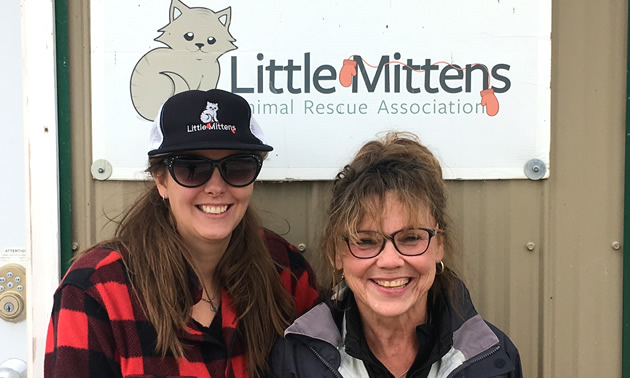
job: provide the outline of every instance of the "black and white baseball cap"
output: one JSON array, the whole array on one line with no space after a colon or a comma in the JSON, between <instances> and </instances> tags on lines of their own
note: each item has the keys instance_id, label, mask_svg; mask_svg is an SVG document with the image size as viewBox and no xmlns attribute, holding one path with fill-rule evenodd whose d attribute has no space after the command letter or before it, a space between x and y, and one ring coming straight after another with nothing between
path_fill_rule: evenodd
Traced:
<instances>
[{"instance_id":1,"label":"black and white baseball cap","mask_svg":"<svg viewBox=\"0 0 630 378\"><path fill-rule=\"evenodd\" d=\"M179 93L169 98L162 106L158 115L152 125L148 155L153 156L181 151L219 149L225 150L270 151L274 149L269 145L265 144L264 135L260 127L251 115L251 108L245 99L233 93L217 89L212 89L208 91L192 90Z\"/></svg>"}]
</instances>

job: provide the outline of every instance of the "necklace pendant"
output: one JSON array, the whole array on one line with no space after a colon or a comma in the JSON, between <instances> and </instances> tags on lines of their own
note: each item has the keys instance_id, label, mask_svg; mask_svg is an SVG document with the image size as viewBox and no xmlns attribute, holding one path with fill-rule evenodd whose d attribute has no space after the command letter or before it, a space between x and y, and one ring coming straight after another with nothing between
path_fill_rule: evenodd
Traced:
<instances>
[{"instance_id":1,"label":"necklace pendant","mask_svg":"<svg viewBox=\"0 0 630 378\"><path fill-rule=\"evenodd\" d=\"M212 300L208 299L202 297L201 300L202 300L210 305L211 312L212 311L216 313L217 312L219 307L215 304Z\"/></svg>"}]
</instances>

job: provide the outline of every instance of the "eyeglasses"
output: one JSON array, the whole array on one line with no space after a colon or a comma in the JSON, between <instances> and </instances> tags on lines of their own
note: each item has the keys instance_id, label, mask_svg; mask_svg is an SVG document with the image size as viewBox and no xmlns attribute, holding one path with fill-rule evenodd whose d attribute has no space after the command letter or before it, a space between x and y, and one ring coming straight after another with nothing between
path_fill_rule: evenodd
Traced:
<instances>
[{"instance_id":1,"label":"eyeglasses","mask_svg":"<svg viewBox=\"0 0 630 378\"><path fill-rule=\"evenodd\" d=\"M348 237L343 237L351 254L355 257L361 259L368 259L378 256L384 249L387 240L391 240L395 248L401 255L408 256L420 256L428 250L431 240L437 233L436 229L420 228L410 228L397 231L390 235L385 235L379 232L373 231L358 231L356 240Z\"/></svg>"},{"instance_id":2,"label":"eyeglasses","mask_svg":"<svg viewBox=\"0 0 630 378\"><path fill-rule=\"evenodd\" d=\"M219 160L212 160L201 156L193 155L179 155L165 158L164 162L167 166L172 178L180 185L184 187L191 188L202 186L211 178L215 168L218 168L221 176L226 183L234 187L244 187L252 183L258 175L262 166L262 160L260 156L256 155L232 155Z\"/></svg>"}]
</instances>

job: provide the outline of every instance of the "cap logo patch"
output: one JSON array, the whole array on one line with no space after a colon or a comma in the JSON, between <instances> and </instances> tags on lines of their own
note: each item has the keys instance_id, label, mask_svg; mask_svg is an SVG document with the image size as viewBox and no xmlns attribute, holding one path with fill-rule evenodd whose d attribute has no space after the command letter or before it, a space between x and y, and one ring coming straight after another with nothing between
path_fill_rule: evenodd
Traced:
<instances>
[{"instance_id":1,"label":"cap logo patch","mask_svg":"<svg viewBox=\"0 0 630 378\"><path fill-rule=\"evenodd\" d=\"M208 101L205 108L201 114L200 117L202 124L194 125L188 125L187 132L193 132L211 130L231 131L234 135L236 132L236 125L228 125L220 123L218 119L219 103L213 103Z\"/></svg>"},{"instance_id":2,"label":"cap logo patch","mask_svg":"<svg viewBox=\"0 0 630 378\"><path fill-rule=\"evenodd\" d=\"M219 104L215 103L207 102L207 104L205 110L201 113L201 117L200 118L203 123L208 123L212 122L214 123L218 123L217 115L218 105Z\"/></svg>"}]
</instances>

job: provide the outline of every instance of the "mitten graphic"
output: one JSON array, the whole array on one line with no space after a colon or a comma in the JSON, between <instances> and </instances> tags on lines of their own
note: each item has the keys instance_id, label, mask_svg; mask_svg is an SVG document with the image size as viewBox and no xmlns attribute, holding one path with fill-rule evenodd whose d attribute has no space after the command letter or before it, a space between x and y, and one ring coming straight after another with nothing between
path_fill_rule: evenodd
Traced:
<instances>
[{"instance_id":1,"label":"mitten graphic","mask_svg":"<svg viewBox=\"0 0 630 378\"><path fill-rule=\"evenodd\" d=\"M498 113L499 109L499 104L497 99L494 93L494 88L489 88L480 92L482 98L481 101L481 105L486 107L486 112L488 116L494 116Z\"/></svg>"},{"instance_id":2,"label":"mitten graphic","mask_svg":"<svg viewBox=\"0 0 630 378\"><path fill-rule=\"evenodd\" d=\"M339 79L341 86L348 87L352 85L352 78L357 75L356 68L356 61L349 59L344 59L342 69L340 70Z\"/></svg>"}]
</instances>

